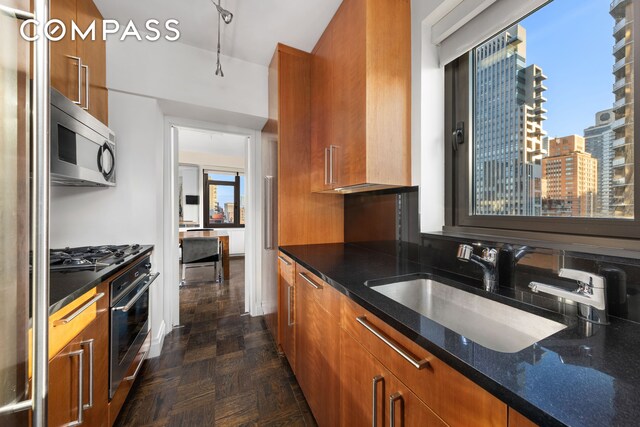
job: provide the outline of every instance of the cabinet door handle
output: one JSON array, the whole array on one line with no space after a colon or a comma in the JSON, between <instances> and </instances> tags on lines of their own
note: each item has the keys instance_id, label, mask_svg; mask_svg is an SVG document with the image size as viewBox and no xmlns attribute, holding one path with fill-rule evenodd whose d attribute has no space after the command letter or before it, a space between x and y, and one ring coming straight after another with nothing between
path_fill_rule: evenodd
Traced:
<instances>
[{"instance_id":1,"label":"cabinet door handle","mask_svg":"<svg viewBox=\"0 0 640 427\"><path fill-rule=\"evenodd\" d=\"M378 397L377 388L377 384L381 382L383 387L383 394L384 392L384 377L380 375L373 376L372 387L372 401L373 399L372 408L372 426L375 427L377 426L377 405Z\"/></svg>"},{"instance_id":2,"label":"cabinet door handle","mask_svg":"<svg viewBox=\"0 0 640 427\"><path fill-rule=\"evenodd\" d=\"M94 373L94 339L90 339L79 343L83 347L87 344L89 351L89 387L88 391L89 395L89 402L83 405L84 410L90 409L93 407L94 395L94 379L93 381Z\"/></svg>"},{"instance_id":3,"label":"cabinet door handle","mask_svg":"<svg viewBox=\"0 0 640 427\"><path fill-rule=\"evenodd\" d=\"M330 154L330 149L325 147L324 152L325 157L324 172L324 184L329 186L330 182L328 166Z\"/></svg>"},{"instance_id":4,"label":"cabinet door handle","mask_svg":"<svg viewBox=\"0 0 640 427\"><path fill-rule=\"evenodd\" d=\"M400 401L401 419L401 426L405 425L404 424L404 401L401 394L399 392L392 394L389 398L390 412L389 410L390 422L390 427L395 427L395 405L396 401Z\"/></svg>"},{"instance_id":5,"label":"cabinet door handle","mask_svg":"<svg viewBox=\"0 0 640 427\"><path fill-rule=\"evenodd\" d=\"M81 425L83 422L83 413L84 409L83 402L83 387L84 383L83 378L84 353L83 349L71 352L67 355L70 357L78 356L78 414L77 419L66 424L64 427L73 427Z\"/></svg>"},{"instance_id":6,"label":"cabinet door handle","mask_svg":"<svg viewBox=\"0 0 640 427\"><path fill-rule=\"evenodd\" d=\"M291 262L288 261L288 260L281 256L278 256L278 259L282 262L287 266L291 266Z\"/></svg>"},{"instance_id":7,"label":"cabinet door handle","mask_svg":"<svg viewBox=\"0 0 640 427\"><path fill-rule=\"evenodd\" d=\"M72 102L77 105L81 105L82 103L82 69L83 67L81 58L79 57L67 55L67 57L73 60L77 61L78 67L78 71L77 75L78 81L78 97L77 101L73 100Z\"/></svg>"},{"instance_id":8,"label":"cabinet door handle","mask_svg":"<svg viewBox=\"0 0 640 427\"><path fill-rule=\"evenodd\" d=\"M58 320L54 321L53 325L54 327L67 324L74 320L78 316L92 305L105 296L105 293L99 293L86 302L86 303L66 317Z\"/></svg>"},{"instance_id":9,"label":"cabinet door handle","mask_svg":"<svg viewBox=\"0 0 640 427\"><path fill-rule=\"evenodd\" d=\"M148 353L148 351L144 352L139 363L134 372L132 375L124 378L124 381L130 381L135 380L139 372Z\"/></svg>"},{"instance_id":10,"label":"cabinet door handle","mask_svg":"<svg viewBox=\"0 0 640 427\"><path fill-rule=\"evenodd\" d=\"M336 184L336 182L334 178L334 150L338 148L334 145L330 145L329 150L329 175L330 179L329 180L329 184Z\"/></svg>"},{"instance_id":11,"label":"cabinet door handle","mask_svg":"<svg viewBox=\"0 0 640 427\"><path fill-rule=\"evenodd\" d=\"M308 277L306 273L300 272L299 275L309 284L314 288L317 290L322 290L322 286L321 286L317 284L312 280Z\"/></svg>"},{"instance_id":12,"label":"cabinet door handle","mask_svg":"<svg viewBox=\"0 0 640 427\"><path fill-rule=\"evenodd\" d=\"M429 366L429 361L425 359L420 360L411 354L398 343L390 337L386 336L383 332L369 322L365 316L360 316L355 319L369 331L402 357L419 370Z\"/></svg>"},{"instance_id":13,"label":"cabinet door handle","mask_svg":"<svg viewBox=\"0 0 640 427\"><path fill-rule=\"evenodd\" d=\"M88 110L90 107L90 75L89 66L85 65L81 65L82 69L86 70L85 71L85 96L86 106L81 108L85 109L83 110Z\"/></svg>"},{"instance_id":14,"label":"cabinet door handle","mask_svg":"<svg viewBox=\"0 0 640 427\"><path fill-rule=\"evenodd\" d=\"M288 285L287 292L288 312L288 325L289 327L294 326L294 321L292 321L291 314L291 305L292 301L291 294L292 286Z\"/></svg>"}]
</instances>

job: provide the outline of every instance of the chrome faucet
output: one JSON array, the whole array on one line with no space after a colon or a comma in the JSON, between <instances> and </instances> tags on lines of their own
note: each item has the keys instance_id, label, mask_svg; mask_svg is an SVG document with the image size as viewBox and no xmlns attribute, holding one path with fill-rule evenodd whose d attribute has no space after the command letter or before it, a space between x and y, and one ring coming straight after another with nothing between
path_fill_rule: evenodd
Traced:
<instances>
[{"instance_id":1,"label":"chrome faucet","mask_svg":"<svg viewBox=\"0 0 640 427\"><path fill-rule=\"evenodd\" d=\"M530 282L529 287L534 293L541 292L574 301L578 304L578 317L593 323L600 324L608 324L608 308L606 298L606 282L604 277L584 271L562 268L559 272L559 277L572 279L577 281L578 288L572 292L565 289L550 285L536 282Z\"/></svg>"},{"instance_id":2,"label":"chrome faucet","mask_svg":"<svg viewBox=\"0 0 640 427\"><path fill-rule=\"evenodd\" d=\"M461 262L466 262L470 261L480 266L483 271L483 284L486 291L491 292L495 291L498 286L498 271L497 267L498 251L493 248L484 248L481 257L473 253L474 249L471 245L460 244L458 248L457 257Z\"/></svg>"}]
</instances>

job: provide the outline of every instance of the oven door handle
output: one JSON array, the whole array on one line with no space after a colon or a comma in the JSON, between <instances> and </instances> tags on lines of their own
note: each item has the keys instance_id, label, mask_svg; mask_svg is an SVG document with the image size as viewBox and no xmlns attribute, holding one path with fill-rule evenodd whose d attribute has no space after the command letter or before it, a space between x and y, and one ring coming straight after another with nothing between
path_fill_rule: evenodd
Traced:
<instances>
[{"instance_id":1,"label":"oven door handle","mask_svg":"<svg viewBox=\"0 0 640 427\"><path fill-rule=\"evenodd\" d=\"M142 296L149 288L154 281L156 280L160 273L155 273L148 282L133 298L129 303L124 306L120 307L116 307L112 308L113 311L117 311L128 312L133 306Z\"/></svg>"}]
</instances>

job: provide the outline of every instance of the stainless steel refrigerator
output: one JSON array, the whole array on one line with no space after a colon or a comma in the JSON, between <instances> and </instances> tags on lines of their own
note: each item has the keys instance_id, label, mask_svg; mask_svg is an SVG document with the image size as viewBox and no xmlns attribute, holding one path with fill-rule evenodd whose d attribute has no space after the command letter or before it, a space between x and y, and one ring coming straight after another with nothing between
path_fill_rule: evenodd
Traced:
<instances>
[{"instance_id":1,"label":"stainless steel refrigerator","mask_svg":"<svg viewBox=\"0 0 640 427\"><path fill-rule=\"evenodd\" d=\"M48 17L48 1L35 0L33 14L30 10L30 0L0 0L0 337L0 426L46 425L46 408L48 355L47 348L48 310L48 216L49 156L48 152L49 96L48 46L44 36L32 44L20 37L20 25L30 18L45 23Z\"/></svg>"}]
</instances>

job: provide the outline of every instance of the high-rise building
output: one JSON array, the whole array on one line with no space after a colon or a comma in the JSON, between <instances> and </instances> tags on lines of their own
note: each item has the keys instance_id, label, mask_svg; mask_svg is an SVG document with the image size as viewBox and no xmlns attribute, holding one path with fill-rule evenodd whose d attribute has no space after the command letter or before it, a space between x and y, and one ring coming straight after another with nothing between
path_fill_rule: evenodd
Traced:
<instances>
[{"instance_id":1,"label":"high-rise building","mask_svg":"<svg viewBox=\"0 0 640 427\"><path fill-rule=\"evenodd\" d=\"M546 119L544 105L546 87L542 84L546 77L539 66L526 64L526 31L521 25L514 25L475 49L474 60L475 64L474 131L474 213L480 215L518 215L537 216L541 214L541 158L545 152L542 146L542 139L546 133L541 126Z\"/></svg>"},{"instance_id":2,"label":"high-rise building","mask_svg":"<svg viewBox=\"0 0 640 427\"><path fill-rule=\"evenodd\" d=\"M212 185L208 185L209 197L209 213L210 219L213 219L218 210L217 189L217 185L216 185L210 184Z\"/></svg>"},{"instance_id":3,"label":"high-rise building","mask_svg":"<svg viewBox=\"0 0 640 427\"><path fill-rule=\"evenodd\" d=\"M613 173L613 142L615 138L615 133L612 129L612 124L614 120L613 109L608 109L596 113L595 118L595 124L584 130L584 135L586 147L586 151L592 155L598 162L597 177L597 186L598 190L596 202L596 216L601 217L609 217L613 215L611 204L612 195Z\"/></svg>"},{"instance_id":4,"label":"high-rise building","mask_svg":"<svg viewBox=\"0 0 640 427\"><path fill-rule=\"evenodd\" d=\"M613 92L616 98L613 105L614 119L612 129L615 134L612 145L613 149L612 174L611 207L614 215L618 217L633 217L634 193L634 149L633 145L634 139L633 115L634 110L633 87L633 73L634 61L633 48L634 44L633 35L633 23L634 17L633 4L632 0L613 0L610 5L610 13L615 21L613 30L614 42L613 50L614 62L613 69L614 79Z\"/></svg>"},{"instance_id":5,"label":"high-rise building","mask_svg":"<svg viewBox=\"0 0 640 427\"><path fill-rule=\"evenodd\" d=\"M226 202L224 205L225 217L226 215L227 222L232 223L234 222L234 202Z\"/></svg>"},{"instance_id":6,"label":"high-rise building","mask_svg":"<svg viewBox=\"0 0 640 427\"><path fill-rule=\"evenodd\" d=\"M594 217L596 213L598 174L598 160L585 151L585 139L577 135L571 135L560 138L549 139L549 156L542 159L542 175L543 179L542 194L542 215L549 216Z\"/></svg>"}]
</instances>

